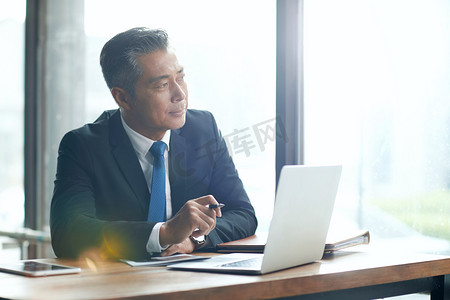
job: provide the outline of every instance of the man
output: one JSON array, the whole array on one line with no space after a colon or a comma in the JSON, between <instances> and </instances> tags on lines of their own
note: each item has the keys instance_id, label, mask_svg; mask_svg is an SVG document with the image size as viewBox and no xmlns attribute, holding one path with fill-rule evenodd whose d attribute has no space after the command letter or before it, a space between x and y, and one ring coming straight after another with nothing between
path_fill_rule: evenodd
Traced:
<instances>
[{"instance_id":1,"label":"man","mask_svg":"<svg viewBox=\"0 0 450 300\"><path fill-rule=\"evenodd\" d=\"M100 62L105 80L118 106L118 110L105 112L93 123L67 133L63 138L60 145L54 192L51 207L50 220L53 250L58 257L77 257L93 249L113 257L139 259L156 254L169 255L176 253L189 253L199 248L210 249L219 243L247 237L255 233L257 222L254 211L213 117L209 112L188 109L188 90L184 79L185 73L168 41L167 34L161 30L150 30L146 28L135 28L119 34L106 43L101 52ZM152 145L161 146L159 155L154 154ZM220 202L224 204L223 208L215 206Z\"/></svg>"}]
</instances>

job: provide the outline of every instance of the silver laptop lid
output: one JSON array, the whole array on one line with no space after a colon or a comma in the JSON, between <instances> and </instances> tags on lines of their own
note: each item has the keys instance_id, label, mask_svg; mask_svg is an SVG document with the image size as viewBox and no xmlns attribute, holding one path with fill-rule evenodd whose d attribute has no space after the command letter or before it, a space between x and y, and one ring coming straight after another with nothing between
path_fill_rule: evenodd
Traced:
<instances>
[{"instance_id":1,"label":"silver laptop lid","mask_svg":"<svg viewBox=\"0 0 450 300\"><path fill-rule=\"evenodd\" d=\"M276 195L274 211L264 252L264 256L261 273L266 273L285 268L312 262L322 257L340 178L342 166L313 166L294 165L282 167Z\"/></svg>"}]
</instances>

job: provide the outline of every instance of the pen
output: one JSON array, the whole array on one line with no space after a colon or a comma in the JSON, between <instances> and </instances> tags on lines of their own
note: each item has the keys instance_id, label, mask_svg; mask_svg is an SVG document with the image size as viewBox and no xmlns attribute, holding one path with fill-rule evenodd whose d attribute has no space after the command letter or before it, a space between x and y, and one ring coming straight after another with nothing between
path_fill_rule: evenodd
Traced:
<instances>
[{"instance_id":1,"label":"pen","mask_svg":"<svg viewBox=\"0 0 450 300\"><path fill-rule=\"evenodd\" d=\"M225 204L221 203L217 204L209 204L208 207L210 209L216 208L220 208L225 206Z\"/></svg>"}]
</instances>

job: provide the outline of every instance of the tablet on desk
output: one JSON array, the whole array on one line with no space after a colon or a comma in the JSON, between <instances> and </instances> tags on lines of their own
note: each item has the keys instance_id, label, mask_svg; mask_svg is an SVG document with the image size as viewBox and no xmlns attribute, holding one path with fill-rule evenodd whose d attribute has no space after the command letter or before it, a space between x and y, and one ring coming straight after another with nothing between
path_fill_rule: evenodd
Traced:
<instances>
[{"instance_id":1,"label":"tablet on desk","mask_svg":"<svg viewBox=\"0 0 450 300\"><path fill-rule=\"evenodd\" d=\"M3 262L0 263L0 271L5 272L28 276L33 277L42 276L46 276L77 273L82 272L80 268L55 264L38 262L36 261L22 260L24 261L8 262L9 263Z\"/></svg>"}]
</instances>

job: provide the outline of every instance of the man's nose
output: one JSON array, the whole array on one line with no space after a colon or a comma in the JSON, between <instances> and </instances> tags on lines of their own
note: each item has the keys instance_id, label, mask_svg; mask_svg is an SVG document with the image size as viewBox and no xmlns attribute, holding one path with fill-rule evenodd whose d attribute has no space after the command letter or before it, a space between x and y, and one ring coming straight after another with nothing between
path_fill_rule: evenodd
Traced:
<instances>
[{"instance_id":1,"label":"man's nose","mask_svg":"<svg viewBox=\"0 0 450 300\"><path fill-rule=\"evenodd\" d=\"M186 93L183 88L182 86L177 83L175 83L173 92L172 93L172 101L174 102L178 102L186 99Z\"/></svg>"}]
</instances>

